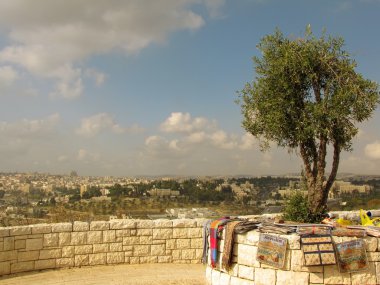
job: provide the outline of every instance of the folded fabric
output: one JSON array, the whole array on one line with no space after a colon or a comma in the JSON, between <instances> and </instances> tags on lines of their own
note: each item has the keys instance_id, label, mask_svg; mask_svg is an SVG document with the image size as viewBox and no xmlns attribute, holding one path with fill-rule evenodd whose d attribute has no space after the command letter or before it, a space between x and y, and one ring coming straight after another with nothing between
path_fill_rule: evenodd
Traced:
<instances>
[{"instance_id":1,"label":"folded fabric","mask_svg":"<svg viewBox=\"0 0 380 285\"><path fill-rule=\"evenodd\" d=\"M234 231L237 226L243 222L239 221L232 221L228 223L227 223L224 230L225 232L224 246L223 250L222 261L222 269L227 270L229 267L231 261L233 248L234 240Z\"/></svg>"},{"instance_id":2,"label":"folded fabric","mask_svg":"<svg viewBox=\"0 0 380 285\"><path fill-rule=\"evenodd\" d=\"M294 228L293 227L283 226L279 226L272 223L262 223L259 227L259 231L263 233L273 233L284 234L288 234L294 232Z\"/></svg>"},{"instance_id":3,"label":"folded fabric","mask_svg":"<svg viewBox=\"0 0 380 285\"><path fill-rule=\"evenodd\" d=\"M218 219L211 222L210 227L210 238L211 266L213 269L216 265L217 257L218 250L217 252L218 242L218 232L219 226L223 226L231 220L227 217L223 217L223 218Z\"/></svg>"},{"instance_id":4,"label":"folded fabric","mask_svg":"<svg viewBox=\"0 0 380 285\"><path fill-rule=\"evenodd\" d=\"M300 235L314 235L312 234L321 235L327 235L331 234L331 229L328 225L324 226L323 225L319 226L318 225L316 226L299 226L297 229L297 233Z\"/></svg>"},{"instance_id":5,"label":"folded fabric","mask_svg":"<svg viewBox=\"0 0 380 285\"><path fill-rule=\"evenodd\" d=\"M366 236L366 231L362 229L350 229L343 227L337 227L336 229L332 230L331 234L334 236L340 236L357 237L362 237Z\"/></svg>"},{"instance_id":6,"label":"folded fabric","mask_svg":"<svg viewBox=\"0 0 380 285\"><path fill-rule=\"evenodd\" d=\"M210 231L210 225L212 221L213 220L208 220L204 223L203 228L203 245L202 262L204 264L206 264L208 259L208 248L209 246L208 239Z\"/></svg>"}]
</instances>

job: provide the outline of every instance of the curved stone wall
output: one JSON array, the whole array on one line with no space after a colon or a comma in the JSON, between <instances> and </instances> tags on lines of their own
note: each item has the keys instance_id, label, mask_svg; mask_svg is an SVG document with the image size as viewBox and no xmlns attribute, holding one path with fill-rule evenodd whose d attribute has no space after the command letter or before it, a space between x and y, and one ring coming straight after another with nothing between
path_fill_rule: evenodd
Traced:
<instances>
[{"instance_id":1,"label":"curved stone wall","mask_svg":"<svg viewBox=\"0 0 380 285\"><path fill-rule=\"evenodd\" d=\"M83 222L48 224L41 224L26 226L0 228L0 276L10 274L45 269L82 266L127 263L131 264L144 263L201 263L203 243L202 238L202 227L205 219L179 219L177 220L122 220Z\"/></svg>"},{"instance_id":2,"label":"curved stone wall","mask_svg":"<svg viewBox=\"0 0 380 285\"><path fill-rule=\"evenodd\" d=\"M310 284L345 284L349 285L358 284L364 285L380 284L380 258L379 239L374 237L365 237L366 248L368 260L370 265L368 270L355 273L340 273L338 269L337 265L321 266L303 266L303 255L300 244L300 237L297 235L277 235L288 239L288 244L286 262L285 268L282 270L262 264L256 260L257 248L260 233L257 231L251 231L243 235L236 235L235 240L232 264L228 271L223 271L220 265L223 246L223 238L219 243L219 261L216 268L212 269L208 264L206 271L206 278L209 284L214 285L282 285L297 284L301 285ZM335 243L356 239L351 237L335 237L334 235L333 239Z\"/></svg>"}]
</instances>

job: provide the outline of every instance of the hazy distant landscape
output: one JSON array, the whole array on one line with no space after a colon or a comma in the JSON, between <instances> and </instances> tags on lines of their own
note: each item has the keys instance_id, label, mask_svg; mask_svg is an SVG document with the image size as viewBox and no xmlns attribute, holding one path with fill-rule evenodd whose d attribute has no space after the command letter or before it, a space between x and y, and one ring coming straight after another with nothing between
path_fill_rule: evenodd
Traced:
<instances>
[{"instance_id":1,"label":"hazy distant landscape","mask_svg":"<svg viewBox=\"0 0 380 285\"><path fill-rule=\"evenodd\" d=\"M68 175L54 175L35 173L0 173L0 226L21 225L39 223L102 220L108 220L114 218L142 218L147 219L189 217L212 217L226 215L243 215L279 212L286 201L288 194L297 191L302 191L302 178L296 175L251 177L159 177L151 178L96 177L78 176L75 171ZM333 188L334 197L329 198L329 206L331 210L348 210L364 208L372 209L380 206L380 177L348 174L342 174L338 179L344 183Z\"/></svg>"}]
</instances>

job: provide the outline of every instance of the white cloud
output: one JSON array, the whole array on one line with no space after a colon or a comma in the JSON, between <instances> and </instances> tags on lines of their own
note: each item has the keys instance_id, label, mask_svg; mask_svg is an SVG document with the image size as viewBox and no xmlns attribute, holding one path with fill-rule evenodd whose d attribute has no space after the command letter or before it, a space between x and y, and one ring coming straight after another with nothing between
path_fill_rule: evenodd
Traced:
<instances>
[{"instance_id":1,"label":"white cloud","mask_svg":"<svg viewBox=\"0 0 380 285\"><path fill-rule=\"evenodd\" d=\"M68 157L65 155L61 155L56 159L60 162L64 162L68 160Z\"/></svg>"},{"instance_id":2,"label":"white cloud","mask_svg":"<svg viewBox=\"0 0 380 285\"><path fill-rule=\"evenodd\" d=\"M84 162L86 162L86 163L90 161L94 162L99 160L100 156L98 153L94 153L87 151L89 150L83 149L79 149L77 156L77 160Z\"/></svg>"},{"instance_id":3,"label":"white cloud","mask_svg":"<svg viewBox=\"0 0 380 285\"><path fill-rule=\"evenodd\" d=\"M256 145L256 141L255 137L251 134L249 133L245 133L241 138L241 142L239 146L240 149L243 150L250 150Z\"/></svg>"},{"instance_id":4,"label":"white cloud","mask_svg":"<svg viewBox=\"0 0 380 285\"><path fill-rule=\"evenodd\" d=\"M79 135L87 137L92 137L103 131L107 130L111 130L114 133L120 134L125 132L127 130L118 124L117 124L114 119L110 114L104 113L100 113L90 117L84 118L82 119L80 128L77 129L76 132Z\"/></svg>"},{"instance_id":5,"label":"white cloud","mask_svg":"<svg viewBox=\"0 0 380 285\"><path fill-rule=\"evenodd\" d=\"M57 112L43 119L31 119L33 120L23 119L23 120L11 123L7 122L0 122L0 133L2 136L17 137L34 137L44 135L49 132L53 130L60 118L60 116Z\"/></svg>"},{"instance_id":6,"label":"white cloud","mask_svg":"<svg viewBox=\"0 0 380 285\"><path fill-rule=\"evenodd\" d=\"M164 132L171 133L189 133L193 132L207 129L215 127L215 123L208 120L202 117L198 117L192 118L189 113L173 112L160 126L160 130Z\"/></svg>"},{"instance_id":7,"label":"white cloud","mask_svg":"<svg viewBox=\"0 0 380 285\"><path fill-rule=\"evenodd\" d=\"M380 142L378 141L373 142L375 143L368 144L366 145L364 150L367 157L371 159L378 160L380 159Z\"/></svg>"},{"instance_id":8,"label":"white cloud","mask_svg":"<svg viewBox=\"0 0 380 285\"><path fill-rule=\"evenodd\" d=\"M87 1L68 0L63 2L44 0L14 0L10 1L0 1L0 24L3 31L7 31L10 44L0 51L0 62L5 62L23 67L33 75L56 80L56 89L51 93L67 98L74 98L80 96L83 91L83 77L87 70L80 67L84 60L92 56L104 54L115 51L119 51L129 54L138 52L153 43L161 43L165 41L170 33L180 30L197 30L205 24L204 18L192 10L193 5L204 5L212 16L220 14L220 9L224 4L224 0L167 0L153 1L131 0L127 1L109 0L92 0L90 6ZM101 72L95 75L96 84L100 84L105 80ZM67 75L60 72L63 68L76 75L68 80Z\"/></svg>"},{"instance_id":9,"label":"white cloud","mask_svg":"<svg viewBox=\"0 0 380 285\"><path fill-rule=\"evenodd\" d=\"M11 66L0 66L0 89L4 87L7 87L13 84L14 82L18 78L18 74L16 70Z\"/></svg>"},{"instance_id":10,"label":"white cloud","mask_svg":"<svg viewBox=\"0 0 380 285\"><path fill-rule=\"evenodd\" d=\"M210 135L211 142L216 146L222 149L233 149L237 145L235 140L230 139L226 133L225 131L219 130Z\"/></svg>"}]
</instances>

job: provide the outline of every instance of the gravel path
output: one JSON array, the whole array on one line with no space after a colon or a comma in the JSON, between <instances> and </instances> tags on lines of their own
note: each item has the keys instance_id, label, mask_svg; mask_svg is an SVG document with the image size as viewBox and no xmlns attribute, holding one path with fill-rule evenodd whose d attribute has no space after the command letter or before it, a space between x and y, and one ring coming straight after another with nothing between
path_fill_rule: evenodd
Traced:
<instances>
[{"instance_id":1,"label":"gravel path","mask_svg":"<svg viewBox=\"0 0 380 285\"><path fill-rule=\"evenodd\" d=\"M0 285L20 285L24 284L31 285L69 285L73 284L86 285L101 285L105 284L132 285L206 285L205 274L205 266L197 264L140 264L138 265L128 265L100 266L76 268L69 269L53 270L26 273L0 278Z\"/></svg>"}]
</instances>

